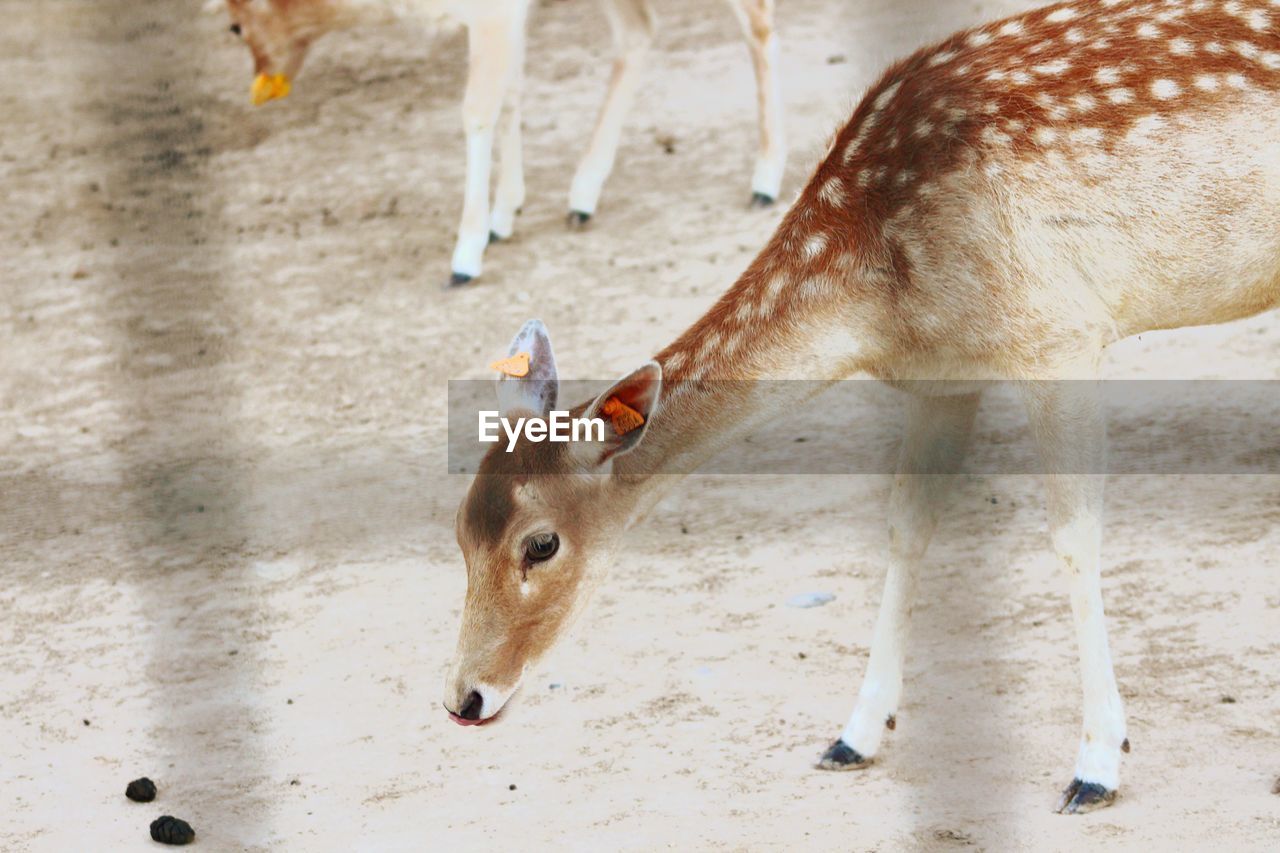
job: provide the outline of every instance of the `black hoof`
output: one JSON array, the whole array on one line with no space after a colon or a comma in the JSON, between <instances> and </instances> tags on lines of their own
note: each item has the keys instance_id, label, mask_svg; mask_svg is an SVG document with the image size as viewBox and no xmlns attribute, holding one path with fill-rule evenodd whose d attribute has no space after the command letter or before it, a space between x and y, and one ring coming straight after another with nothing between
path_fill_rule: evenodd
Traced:
<instances>
[{"instance_id":1,"label":"black hoof","mask_svg":"<svg viewBox=\"0 0 1280 853\"><path fill-rule=\"evenodd\" d=\"M456 287L464 285L472 281L474 277L468 274L459 272L453 272L450 277L449 282L449 286Z\"/></svg>"},{"instance_id":2,"label":"black hoof","mask_svg":"<svg viewBox=\"0 0 1280 853\"><path fill-rule=\"evenodd\" d=\"M489 237L488 241L490 245L500 242L503 238L496 232L491 230L489 233Z\"/></svg>"},{"instance_id":3,"label":"black hoof","mask_svg":"<svg viewBox=\"0 0 1280 853\"><path fill-rule=\"evenodd\" d=\"M1112 805L1116 797L1116 792L1105 788L1101 784L1074 779L1072 783L1064 790L1060 798L1056 811L1061 814L1082 814Z\"/></svg>"},{"instance_id":4,"label":"black hoof","mask_svg":"<svg viewBox=\"0 0 1280 853\"><path fill-rule=\"evenodd\" d=\"M866 767L871 763L870 759L865 758L842 740L837 740L828 747L819 760L816 767L820 769L841 771L859 769Z\"/></svg>"},{"instance_id":5,"label":"black hoof","mask_svg":"<svg viewBox=\"0 0 1280 853\"><path fill-rule=\"evenodd\" d=\"M767 208L775 203L775 198L764 193L758 192L754 192L751 199L749 206L754 209Z\"/></svg>"},{"instance_id":6,"label":"black hoof","mask_svg":"<svg viewBox=\"0 0 1280 853\"><path fill-rule=\"evenodd\" d=\"M583 229L591 218L591 214L580 211L571 210L568 215L566 221L567 227L571 230L579 230Z\"/></svg>"}]
</instances>

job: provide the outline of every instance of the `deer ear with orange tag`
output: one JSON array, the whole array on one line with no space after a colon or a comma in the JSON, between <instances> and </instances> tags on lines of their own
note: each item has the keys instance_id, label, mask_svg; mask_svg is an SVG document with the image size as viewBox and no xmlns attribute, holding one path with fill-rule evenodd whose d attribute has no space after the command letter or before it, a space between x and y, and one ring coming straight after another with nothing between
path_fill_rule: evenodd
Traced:
<instances>
[{"instance_id":1,"label":"deer ear with orange tag","mask_svg":"<svg viewBox=\"0 0 1280 853\"><path fill-rule=\"evenodd\" d=\"M505 417L516 412L546 417L556 404L559 387L556 364L547 330L540 320L530 320L524 324L511 343L506 358L494 362L489 366L501 374L497 383L497 392L500 414Z\"/></svg>"},{"instance_id":2,"label":"deer ear with orange tag","mask_svg":"<svg viewBox=\"0 0 1280 853\"><path fill-rule=\"evenodd\" d=\"M662 381L662 367L655 361L650 361L621 379L597 398L587 409L583 416L590 418L602 418L606 423L604 442L583 443L574 444L574 452L583 454L588 465L601 465L618 456L633 450L645 435L659 404Z\"/></svg>"}]
</instances>

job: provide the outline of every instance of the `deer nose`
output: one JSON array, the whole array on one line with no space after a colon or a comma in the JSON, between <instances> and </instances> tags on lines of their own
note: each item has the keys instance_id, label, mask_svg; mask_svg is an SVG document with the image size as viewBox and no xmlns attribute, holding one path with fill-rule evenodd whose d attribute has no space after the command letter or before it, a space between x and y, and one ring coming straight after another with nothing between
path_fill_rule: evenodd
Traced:
<instances>
[{"instance_id":1,"label":"deer nose","mask_svg":"<svg viewBox=\"0 0 1280 853\"><path fill-rule=\"evenodd\" d=\"M473 690L469 695L460 710L458 716L466 720L470 720L475 721L480 719L483 703L483 698L479 692Z\"/></svg>"}]
</instances>

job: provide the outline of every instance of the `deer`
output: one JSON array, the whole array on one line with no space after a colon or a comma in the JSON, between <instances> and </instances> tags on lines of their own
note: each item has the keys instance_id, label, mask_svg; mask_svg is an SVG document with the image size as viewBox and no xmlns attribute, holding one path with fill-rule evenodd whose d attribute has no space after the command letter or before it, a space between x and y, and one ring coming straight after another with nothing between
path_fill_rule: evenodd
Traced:
<instances>
[{"instance_id":1,"label":"deer","mask_svg":"<svg viewBox=\"0 0 1280 853\"><path fill-rule=\"evenodd\" d=\"M522 99L527 21L532 0L226 0L231 32L243 41L252 53L254 77L250 92L252 103L259 106L288 95L313 43L327 33L374 21L415 19L427 23L450 22L465 25L468 35L468 72L461 112L466 139L466 172L463 209L451 261L450 286L465 285L480 275L487 245L509 239L525 198L522 152ZM615 56L607 93L588 145L574 175L569 195L568 226L576 231L586 226L596 213L603 186L613 168L625 119L641 81L643 65L657 29L651 0L600 0L611 27ZM750 50L758 93L759 142L752 179L750 207L770 207L779 196L786 160L786 142L778 69L780 49L774 26L775 0L728 0ZM505 122L499 142L500 169L490 206L491 168L496 131L505 111ZM209 0L206 9L216 9L220 0Z\"/></svg>"},{"instance_id":2,"label":"deer","mask_svg":"<svg viewBox=\"0 0 1280 853\"><path fill-rule=\"evenodd\" d=\"M1109 344L1144 331L1229 322L1280 305L1280 6L1258 0L1068 0L956 33L893 64L865 94L763 249L708 311L672 343L573 412L592 418L624 406L636 418L579 443L523 443L483 455L454 523L468 575L458 643L445 683L444 706L455 723L480 726L499 719L531 665L544 656L619 558L619 540L679 478L763 422L804 402L817 388L854 377L880 380L905 391L903 434L889 501L887 570L865 671L849 721L816 762L822 770L856 770L874 764L887 729L897 729L909 620L921 565L951 484L959 473L983 388L1004 381L1018 390L1042 464L1050 544L1069 591L1083 693L1081 735L1072 777L1056 804L1058 813L1077 814L1113 804L1130 733L1112 664L1101 587L1106 432L1101 397L1102 356ZM556 406L560 380L547 329L531 320L510 345L532 357L526 376L501 375L496 385L502 411L543 418Z\"/></svg>"}]
</instances>

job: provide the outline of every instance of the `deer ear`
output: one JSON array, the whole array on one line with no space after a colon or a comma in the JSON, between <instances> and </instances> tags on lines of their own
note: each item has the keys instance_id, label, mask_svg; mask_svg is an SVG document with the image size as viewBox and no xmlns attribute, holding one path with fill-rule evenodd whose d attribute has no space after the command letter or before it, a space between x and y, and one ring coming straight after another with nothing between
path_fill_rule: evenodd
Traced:
<instances>
[{"instance_id":1,"label":"deer ear","mask_svg":"<svg viewBox=\"0 0 1280 853\"><path fill-rule=\"evenodd\" d=\"M527 353L528 361L527 373L521 377L504 373L496 386L500 413L503 417L518 410L544 417L555 407L558 395L558 375L551 343L546 328L540 320L528 320L511 342L508 358Z\"/></svg>"},{"instance_id":2,"label":"deer ear","mask_svg":"<svg viewBox=\"0 0 1280 853\"><path fill-rule=\"evenodd\" d=\"M649 361L618 381L593 401L583 414L584 418L598 418L604 422L604 440L600 442L575 442L574 449L590 467L603 465L613 458L629 452L637 446L644 436L651 420L659 405L662 383L662 367L655 361Z\"/></svg>"}]
</instances>

